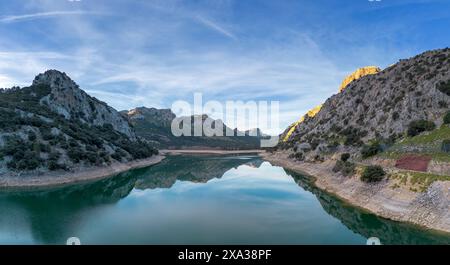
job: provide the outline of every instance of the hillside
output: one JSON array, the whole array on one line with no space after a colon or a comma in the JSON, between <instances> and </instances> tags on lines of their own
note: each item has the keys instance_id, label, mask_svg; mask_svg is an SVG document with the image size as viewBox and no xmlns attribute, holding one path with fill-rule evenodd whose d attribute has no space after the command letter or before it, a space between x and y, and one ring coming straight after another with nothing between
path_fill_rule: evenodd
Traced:
<instances>
[{"instance_id":1,"label":"hillside","mask_svg":"<svg viewBox=\"0 0 450 265\"><path fill-rule=\"evenodd\" d=\"M37 173L59 170L70 170L76 167L81 167L107 165L113 162L126 162L151 156L158 152L147 143L138 139L128 122L121 114L105 103L90 96L65 74L55 70L50 70L35 77L31 86L22 88L2 89L0 93L0 174L14 173L19 174L30 171Z\"/></svg>"},{"instance_id":2,"label":"hillside","mask_svg":"<svg viewBox=\"0 0 450 265\"><path fill-rule=\"evenodd\" d=\"M335 153L344 152L350 152L354 157L361 156L360 151L372 148L375 153L388 149L394 144L415 136L444 126L444 116L449 112L450 96L450 49L444 49L427 52L400 62L381 71L375 68L375 72L348 83L342 91L326 100L318 113L314 117L306 116L303 122L297 124L288 137L284 134L285 141L279 144L279 149L292 149L298 159L311 161L321 160ZM440 138L436 144L440 146L444 139Z\"/></svg>"},{"instance_id":3,"label":"hillside","mask_svg":"<svg viewBox=\"0 0 450 265\"><path fill-rule=\"evenodd\" d=\"M126 111L121 112L131 123L137 135L153 143L160 148L202 148L225 149L231 150L238 149L260 149L260 140L261 134L258 129L258 136L249 136L249 132L238 132L246 136L204 136L183 136L177 137L172 134L171 127L172 122L175 118L175 114L169 109L160 109L141 107ZM214 125L218 121L214 120L206 115L202 115L202 122L207 121ZM224 125L224 135L226 131L232 131L236 135L238 130L234 130ZM191 123L193 129L194 116L190 116Z\"/></svg>"}]
</instances>

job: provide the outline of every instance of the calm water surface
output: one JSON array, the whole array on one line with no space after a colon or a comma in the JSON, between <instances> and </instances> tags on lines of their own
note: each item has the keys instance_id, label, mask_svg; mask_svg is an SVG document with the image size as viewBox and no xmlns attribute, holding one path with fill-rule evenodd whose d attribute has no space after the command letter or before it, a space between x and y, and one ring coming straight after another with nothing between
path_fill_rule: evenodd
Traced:
<instances>
[{"instance_id":1,"label":"calm water surface","mask_svg":"<svg viewBox=\"0 0 450 265\"><path fill-rule=\"evenodd\" d=\"M75 236L80 238L83 244L365 244L367 237L379 237L384 244L450 244L450 237L425 231L412 226L382 219L350 206L314 187L308 178L294 174L280 167L275 167L255 156L232 156L222 157L200 156L173 156L150 168L130 171L112 178L94 183L43 191L22 192L0 191L0 244L64 244L67 238Z\"/></svg>"}]
</instances>

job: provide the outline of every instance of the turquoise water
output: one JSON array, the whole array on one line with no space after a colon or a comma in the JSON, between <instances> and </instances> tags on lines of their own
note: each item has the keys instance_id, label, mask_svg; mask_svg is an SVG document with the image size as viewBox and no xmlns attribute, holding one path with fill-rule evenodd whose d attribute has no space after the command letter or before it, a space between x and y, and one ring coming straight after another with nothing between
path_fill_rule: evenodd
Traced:
<instances>
[{"instance_id":1,"label":"turquoise water","mask_svg":"<svg viewBox=\"0 0 450 265\"><path fill-rule=\"evenodd\" d=\"M450 244L450 237L425 231L412 226L382 219L350 206L314 187L308 178L294 174L280 167L275 167L255 156L231 156L223 157L201 156L170 156L160 164L148 168L130 171L109 179L93 183L50 190L21 192L5 191L0 193L0 244L65 244L68 237L79 237L82 244L365 244L368 237L377 237L385 244Z\"/></svg>"}]
</instances>

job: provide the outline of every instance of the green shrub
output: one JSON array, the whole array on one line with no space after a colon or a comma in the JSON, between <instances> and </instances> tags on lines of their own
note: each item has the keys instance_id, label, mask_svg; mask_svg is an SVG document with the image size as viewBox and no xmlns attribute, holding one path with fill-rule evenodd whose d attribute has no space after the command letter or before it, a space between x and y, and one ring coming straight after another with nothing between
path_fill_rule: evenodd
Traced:
<instances>
[{"instance_id":1,"label":"green shrub","mask_svg":"<svg viewBox=\"0 0 450 265\"><path fill-rule=\"evenodd\" d=\"M398 120L398 119L400 116L398 112L394 112L392 115L392 119L394 120Z\"/></svg>"},{"instance_id":2,"label":"green shrub","mask_svg":"<svg viewBox=\"0 0 450 265\"><path fill-rule=\"evenodd\" d=\"M349 161L346 161L338 160L332 170L337 173L337 172L341 172L344 176L349 176L354 174L355 172L355 164Z\"/></svg>"},{"instance_id":3,"label":"green shrub","mask_svg":"<svg viewBox=\"0 0 450 265\"><path fill-rule=\"evenodd\" d=\"M449 96L450 96L450 80L446 82L442 82L437 85L436 88L443 93Z\"/></svg>"},{"instance_id":4,"label":"green shrub","mask_svg":"<svg viewBox=\"0 0 450 265\"><path fill-rule=\"evenodd\" d=\"M378 166L367 166L364 170L361 176L361 181L369 183L381 181L386 174L382 167L377 165Z\"/></svg>"},{"instance_id":5,"label":"green shrub","mask_svg":"<svg viewBox=\"0 0 450 265\"><path fill-rule=\"evenodd\" d=\"M28 140L32 142L36 140L37 136L36 135L33 131L29 131L28 134Z\"/></svg>"},{"instance_id":6,"label":"green shrub","mask_svg":"<svg viewBox=\"0 0 450 265\"><path fill-rule=\"evenodd\" d=\"M51 152L48 157L49 160L52 161L58 161L61 155L59 152Z\"/></svg>"},{"instance_id":7,"label":"green shrub","mask_svg":"<svg viewBox=\"0 0 450 265\"><path fill-rule=\"evenodd\" d=\"M77 163L84 159L83 152L80 148L76 147L72 147L68 150L67 154L72 161L76 163Z\"/></svg>"},{"instance_id":8,"label":"green shrub","mask_svg":"<svg viewBox=\"0 0 450 265\"><path fill-rule=\"evenodd\" d=\"M296 159L300 161L303 161L304 159L304 154L301 152L297 152L297 154L296 152L294 156L295 158Z\"/></svg>"},{"instance_id":9,"label":"green shrub","mask_svg":"<svg viewBox=\"0 0 450 265\"><path fill-rule=\"evenodd\" d=\"M435 129L436 125L433 122L425 120L416 120L418 121L414 121L409 124L407 134L412 137L418 135L423 132L427 131L431 131Z\"/></svg>"},{"instance_id":10,"label":"green shrub","mask_svg":"<svg viewBox=\"0 0 450 265\"><path fill-rule=\"evenodd\" d=\"M341 155L341 161L345 162L350 158L350 154L348 153L344 153L342 154Z\"/></svg>"},{"instance_id":11,"label":"green shrub","mask_svg":"<svg viewBox=\"0 0 450 265\"><path fill-rule=\"evenodd\" d=\"M443 141L442 144L441 149L443 152L450 153L450 139L447 139Z\"/></svg>"},{"instance_id":12,"label":"green shrub","mask_svg":"<svg viewBox=\"0 0 450 265\"><path fill-rule=\"evenodd\" d=\"M381 145L377 142L376 142L369 145L364 145L362 149L361 150L361 154L363 159L365 159L373 156L377 154L381 151Z\"/></svg>"},{"instance_id":13,"label":"green shrub","mask_svg":"<svg viewBox=\"0 0 450 265\"><path fill-rule=\"evenodd\" d=\"M444 124L450 124L450 111L448 112L447 112L443 119Z\"/></svg>"},{"instance_id":14,"label":"green shrub","mask_svg":"<svg viewBox=\"0 0 450 265\"><path fill-rule=\"evenodd\" d=\"M67 166L65 164L61 164L55 161L51 160L50 160L47 165L48 169L53 171L56 170L62 169L63 170L67 170Z\"/></svg>"}]
</instances>

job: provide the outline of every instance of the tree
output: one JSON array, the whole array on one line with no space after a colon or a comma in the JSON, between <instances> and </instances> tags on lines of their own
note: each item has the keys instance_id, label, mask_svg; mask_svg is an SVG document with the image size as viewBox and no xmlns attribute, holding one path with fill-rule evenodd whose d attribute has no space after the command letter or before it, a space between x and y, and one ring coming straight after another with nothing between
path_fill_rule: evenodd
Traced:
<instances>
[{"instance_id":1,"label":"tree","mask_svg":"<svg viewBox=\"0 0 450 265\"><path fill-rule=\"evenodd\" d=\"M450 124L450 111L448 112L447 112L443 119L444 124Z\"/></svg>"},{"instance_id":2,"label":"tree","mask_svg":"<svg viewBox=\"0 0 450 265\"><path fill-rule=\"evenodd\" d=\"M375 165L377 166L367 166L364 170L361 176L361 181L368 183L370 183L377 182L382 180L386 173L385 172L381 166Z\"/></svg>"},{"instance_id":3,"label":"tree","mask_svg":"<svg viewBox=\"0 0 450 265\"><path fill-rule=\"evenodd\" d=\"M450 139L447 139L443 141L442 144L441 149L443 152L450 153Z\"/></svg>"},{"instance_id":4,"label":"tree","mask_svg":"<svg viewBox=\"0 0 450 265\"><path fill-rule=\"evenodd\" d=\"M412 137L418 135L423 132L427 131L431 131L435 129L436 125L433 122L425 120L416 120L418 121L413 121L409 124L407 133L409 134L407 135Z\"/></svg>"},{"instance_id":5,"label":"tree","mask_svg":"<svg viewBox=\"0 0 450 265\"><path fill-rule=\"evenodd\" d=\"M446 82L442 82L437 85L437 89L443 93L449 96L450 96L450 80Z\"/></svg>"},{"instance_id":6,"label":"tree","mask_svg":"<svg viewBox=\"0 0 450 265\"><path fill-rule=\"evenodd\" d=\"M369 145L364 145L362 149L361 150L361 154L363 159L365 159L373 156L377 154L381 151L381 145L377 142L376 142Z\"/></svg>"},{"instance_id":7,"label":"tree","mask_svg":"<svg viewBox=\"0 0 450 265\"><path fill-rule=\"evenodd\" d=\"M344 153L342 154L341 155L341 161L345 162L350 158L350 154L348 153Z\"/></svg>"}]
</instances>

